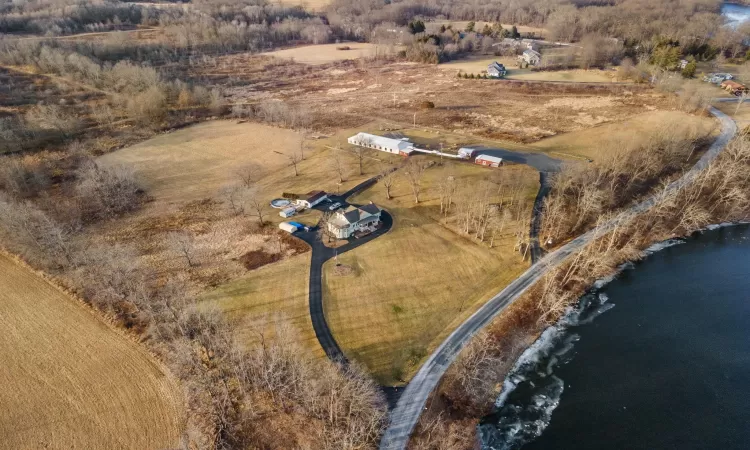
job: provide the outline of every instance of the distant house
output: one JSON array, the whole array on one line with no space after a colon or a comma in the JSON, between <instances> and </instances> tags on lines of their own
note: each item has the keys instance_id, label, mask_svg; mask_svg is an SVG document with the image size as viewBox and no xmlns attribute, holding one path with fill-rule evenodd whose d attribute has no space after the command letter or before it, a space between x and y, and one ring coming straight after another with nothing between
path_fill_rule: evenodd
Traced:
<instances>
[{"instance_id":1,"label":"distant house","mask_svg":"<svg viewBox=\"0 0 750 450\"><path fill-rule=\"evenodd\" d=\"M480 155L475 159L475 163L481 165L491 167L499 167L502 163L502 158L486 155Z\"/></svg>"},{"instance_id":2,"label":"distant house","mask_svg":"<svg viewBox=\"0 0 750 450\"><path fill-rule=\"evenodd\" d=\"M354 145L406 156L413 152L413 146L406 138L402 139L396 139L379 136L361 132L356 135L348 138L348 143Z\"/></svg>"},{"instance_id":3,"label":"distant house","mask_svg":"<svg viewBox=\"0 0 750 450\"><path fill-rule=\"evenodd\" d=\"M381 214L382 210L376 205L372 203L358 207L350 206L345 210L340 210L327 222L328 231L334 236L339 239L347 239L359 232L364 233L374 231L381 220Z\"/></svg>"},{"instance_id":4,"label":"distant house","mask_svg":"<svg viewBox=\"0 0 750 450\"><path fill-rule=\"evenodd\" d=\"M488 76L494 78L503 78L508 73L504 65L497 62L493 62L488 66L487 73Z\"/></svg>"},{"instance_id":5,"label":"distant house","mask_svg":"<svg viewBox=\"0 0 750 450\"><path fill-rule=\"evenodd\" d=\"M302 198L298 202L308 208L311 208L324 201L328 199L327 194L323 191L312 191L308 193Z\"/></svg>"},{"instance_id":6,"label":"distant house","mask_svg":"<svg viewBox=\"0 0 750 450\"><path fill-rule=\"evenodd\" d=\"M297 210L293 207L289 207L282 209L279 213L280 217L286 218L290 217L296 214Z\"/></svg>"},{"instance_id":7,"label":"distant house","mask_svg":"<svg viewBox=\"0 0 750 450\"><path fill-rule=\"evenodd\" d=\"M720 86L724 89L732 93L733 94L738 95L746 91L747 91L747 87L737 82L731 80L727 80L722 82Z\"/></svg>"},{"instance_id":8,"label":"distant house","mask_svg":"<svg viewBox=\"0 0 750 450\"><path fill-rule=\"evenodd\" d=\"M534 50L526 49L519 58L521 59L529 65L534 66L538 66L541 62L541 54Z\"/></svg>"}]
</instances>

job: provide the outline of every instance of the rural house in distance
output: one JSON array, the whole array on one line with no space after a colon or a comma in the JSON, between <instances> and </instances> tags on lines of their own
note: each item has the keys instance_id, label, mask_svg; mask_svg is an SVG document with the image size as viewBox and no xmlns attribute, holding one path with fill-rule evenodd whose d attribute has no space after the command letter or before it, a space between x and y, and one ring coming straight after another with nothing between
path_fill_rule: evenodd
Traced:
<instances>
[{"instance_id":1,"label":"rural house in distance","mask_svg":"<svg viewBox=\"0 0 750 450\"><path fill-rule=\"evenodd\" d=\"M361 233L365 234L374 231L380 222L382 209L373 203L357 207L351 206L345 210L339 210L328 222L328 231L334 236L339 239L347 239L357 233Z\"/></svg>"},{"instance_id":2,"label":"rural house in distance","mask_svg":"<svg viewBox=\"0 0 750 450\"><path fill-rule=\"evenodd\" d=\"M307 208L311 208L324 201L328 198L326 193L323 191L316 190L318 191L312 191L306 194L304 198L297 201L301 204Z\"/></svg>"},{"instance_id":3,"label":"rural house in distance","mask_svg":"<svg viewBox=\"0 0 750 450\"><path fill-rule=\"evenodd\" d=\"M525 50L519 58L528 64L528 65L535 66L539 65L541 62L541 53L534 50L529 49Z\"/></svg>"},{"instance_id":4,"label":"rural house in distance","mask_svg":"<svg viewBox=\"0 0 750 450\"><path fill-rule=\"evenodd\" d=\"M502 164L503 158L486 155L480 155L475 159L475 163L481 165L491 167L498 167Z\"/></svg>"},{"instance_id":5,"label":"rural house in distance","mask_svg":"<svg viewBox=\"0 0 750 450\"><path fill-rule=\"evenodd\" d=\"M503 78L508 73L504 65L499 63L495 61L488 66L487 73L488 76L494 78Z\"/></svg>"}]
</instances>

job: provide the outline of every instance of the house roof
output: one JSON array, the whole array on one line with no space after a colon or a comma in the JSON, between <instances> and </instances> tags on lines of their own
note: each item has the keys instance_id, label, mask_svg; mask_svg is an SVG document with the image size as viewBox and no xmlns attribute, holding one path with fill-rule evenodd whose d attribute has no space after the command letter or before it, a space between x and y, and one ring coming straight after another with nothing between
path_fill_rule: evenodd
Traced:
<instances>
[{"instance_id":1,"label":"house roof","mask_svg":"<svg viewBox=\"0 0 750 450\"><path fill-rule=\"evenodd\" d=\"M499 71L504 71L505 69L504 65L499 63L495 61L488 66L488 70L495 69Z\"/></svg>"},{"instance_id":2,"label":"house roof","mask_svg":"<svg viewBox=\"0 0 750 450\"><path fill-rule=\"evenodd\" d=\"M335 226L342 227L359 222L377 215L382 211L377 205L371 203L358 208L350 205L346 210L338 212L332 221Z\"/></svg>"},{"instance_id":3,"label":"house roof","mask_svg":"<svg viewBox=\"0 0 750 450\"><path fill-rule=\"evenodd\" d=\"M306 200L307 202L312 203L326 196L326 192L318 190L314 191L312 191L306 194Z\"/></svg>"},{"instance_id":4,"label":"house roof","mask_svg":"<svg viewBox=\"0 0 750 450\"><path fill-rule=\"evenodd\" d=\"M368 203L370 204L363 205L360 209L372 215L376 215L380 213L382 209L373 203Z\"/></svg>"},{"instance_id":5,"label":"house roof","mask_svg":"<svg viewBox=\"0 0 750 450\"><path fill-rule=\"evenodd\" d=\"M481 161L486 161L498 163L502 162L502 158L488 155L479 155L476 159L476 160Z\"/></svg>"},{"instance_id":6,"label":"house roof","mask_svg":"<svg viewBox=\"0 0 750 450\"><path fill-rule=\"evenodd\" d=\"M532 55L536 57L541 57L541 53L538 52L534 50L528 49L523 52L524 55L529 54L527 55Z\"/></svg>"},{"instance_id":7,"label":"house roof","mask_svg":"<svg viewBox=\"0 0 750 450\"><path fill-rule=\"evenodd\" d=\"M405 151L413 145L410 142L403 140L384 137L362 132L348 139L358 142L366 142L374 146L391 149L396 149L400 151Z\"/></svg>"}]
</instances>

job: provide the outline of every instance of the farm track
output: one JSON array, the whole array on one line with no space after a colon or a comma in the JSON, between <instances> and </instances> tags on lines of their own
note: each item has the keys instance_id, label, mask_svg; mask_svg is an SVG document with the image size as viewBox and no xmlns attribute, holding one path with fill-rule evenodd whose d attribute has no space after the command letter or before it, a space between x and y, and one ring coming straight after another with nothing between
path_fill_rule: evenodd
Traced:
<instances>
[{"instance_id":1,"label":"farm track","mask_svg":"<svg viewBox=\"0 0 750 450\"><path fill-rule=\"evenodd\" d=\"M404 390L390 418L390 423L381 441L380 448L384 450L399 450L405 448L429 397L446 371L475 334L480 331L550 270L563 262L602 233L606 232L630 215L644 212L654 205L656 198L652 197L633 206L605 224L599 230L591 230L545 256L509 285L486 303L454 331L432 354ZM667 190L673 190L691 183L695 176L709 164L722 151L737 132L736 124L730 117L712 107L709 112L721 121L722 129L721 133L708 150L693 167L680 178L668 185Z\"/></svg>"}]
</instances>

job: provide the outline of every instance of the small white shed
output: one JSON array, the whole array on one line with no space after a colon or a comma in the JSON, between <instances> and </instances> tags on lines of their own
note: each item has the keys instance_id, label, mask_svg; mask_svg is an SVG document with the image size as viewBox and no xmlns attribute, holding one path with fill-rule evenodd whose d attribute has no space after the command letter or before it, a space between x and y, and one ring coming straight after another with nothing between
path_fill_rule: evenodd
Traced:
<instances>
[{"instance_id":1,"label":"small white shed","mask_svg":"<svg viewBox=\"0 0 750 450\"><path fill-rule=\"evenodd\" d=\"M287 207L289 208L282 209L279 213L280 216L284 218L290 217L296 214L297 212L296 208L292 207Z\"/></svg>"},{"instance_id":2,"label":"small white shed","mask_svg":"<svg viewBox=\"0 0 750 450\"><path fill-rule=\"evenodd\" d=\"M458 150L458 156L463 159L470 159L476 151L476 149L465 147L463 147Z\"/></svg>"},{"instance_id":3,"label":"small white shed","mask_svg":"<svg viewBox=\"0 0 750 450\"><path fill-rule=\"evenodd\" d=\"M282 222L278 225L280 229L287 232L292 233L296 232L298 229L297 227L293 225L288 222Z\"/></svg>"}]
</instances>

